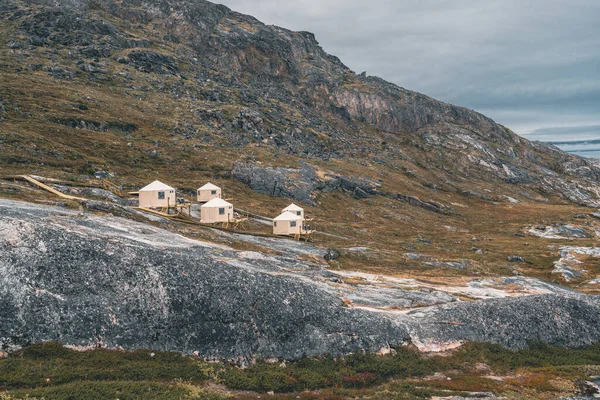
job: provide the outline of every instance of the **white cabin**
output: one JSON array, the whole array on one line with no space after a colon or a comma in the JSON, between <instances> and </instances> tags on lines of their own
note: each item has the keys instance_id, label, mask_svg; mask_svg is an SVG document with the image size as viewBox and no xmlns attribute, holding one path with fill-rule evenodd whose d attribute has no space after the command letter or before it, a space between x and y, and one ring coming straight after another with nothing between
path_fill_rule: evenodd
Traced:
<instances>
[{"instance_id":1,"label":"white cabin","mask_svg":"<svg viewBox=\"0 0 600 400\"><path fill-rule=\"evenodd\" d=\"M197 190L197 201L201 203L206 203L213 199L217 198L221 198L222 194L222 189L217 186L209 182Z\"/></svg>"},{"instance_id":2,"label":"white cabin","mask_svg":"<svg viewBox=\"0 0 600 400\"><path fill-rule=\"evenodd\" d=\"M273 220L273 233L276 235L293 235L302 233L303 229L303 217L291 212L287 211L284 212Z\"/></svg>"},{"instance_id":3,"label":"white cabin","mask_svg":"<svg viewBox=\"0 0 600 400\"><path fill-rule=\"evenodd\" d=\"M163 208L175 206L177 204L176 191L175 189L157 180L152 183L139 190L139 206L143 208Z\"/></svg>"},{"instance_id":4,"label":"white cabin","mask_svg":"<svg viewBox=\"0 0 600 400\"><path fill-rule=\"evenodd\" d=\"M305 217L304 209L292 203L287 207L282 210L282 213L289 212L301 217L302 221L303 219L304 221Z\"/></svg>"},{"instance_id":5,"label":"white cabin","mask_svg":"<svg viewBox=\"0 0 600 400\"><path fill-rule=\"evenodd\" d=\"M205 204L201 206L201 222L210 224L215 223L228 222L234 220L234 212L233 205L222 199L218 198L214 198Z\"/></svg>"}]
</instances>

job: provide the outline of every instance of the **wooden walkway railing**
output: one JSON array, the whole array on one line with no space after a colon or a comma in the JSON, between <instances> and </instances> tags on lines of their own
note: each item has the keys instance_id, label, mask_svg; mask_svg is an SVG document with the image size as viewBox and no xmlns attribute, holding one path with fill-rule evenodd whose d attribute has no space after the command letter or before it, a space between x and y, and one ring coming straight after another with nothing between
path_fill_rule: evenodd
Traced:
<instances>
[{"instance_id":1,"label":"wooden walkway railing","mask_svg":"<svg viewBox=\"0 0 600 400\"><path fill-rule=\"evenodd\" d=\"M30 176L26 175L20 176L20 178L25 180L32 184L58 196L66 199L83 201L87 199L82 198L65 194L45 184Z\"/></svg>"},{"instance_id":2,"label":"wooden walkway railing","mask_svg":"<svg viewBox=\"0 0 600 400\"><path fill-rule=\"evenodd\" d=\"M64 181L56 179L51 179L43 178L37 179L29 175L15 175L11 176L3 177L3 179L9 179L24 180L34 185L63 198L78 200L86 200L86 199L66 194L59 191L46 184L52 184L73 186L88 187L98 187L109 191L121 197L127 197L128 194L122 190L119 186L103 178L98 185L98 183L84 183Z\"/></svg>"},{"instance_id":3,"label":"wooden walkway railing","mask_svg":"<svg viewBox=\"0 0 600 400\"><path fill-rule=\"evenodd\" d=\"M111 192L120 197L124 198L128 196L128 193L122 190L121 187L106 179L102 179L101 182L101 186L102 188Z\"/></svg>"}]
</instances>

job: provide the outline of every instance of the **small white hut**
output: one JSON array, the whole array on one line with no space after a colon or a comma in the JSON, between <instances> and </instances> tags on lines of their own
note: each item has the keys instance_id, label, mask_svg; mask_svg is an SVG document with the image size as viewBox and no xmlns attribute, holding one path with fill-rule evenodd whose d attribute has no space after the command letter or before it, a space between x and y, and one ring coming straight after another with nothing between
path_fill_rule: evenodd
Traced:
<instances>
[{"instance_id":1,"label":"small white hut","mask_svg":"<svg viewBox=\"0 0 600 400\"><path fill-rule=\"evenodd\" d=\"M139 190L139 207L146 208L160 208L174 206L177 204L176 193L175 189L157 180L152 183Z\"/></svg>"},{"instance_id":2,"label":"small white hut","mask_svg":"<svg viewBox=\"0 0 600 400\"><path fill-rule=\"evenodd\" d=\"M292 203L287 207L282 210L282 213L288 212L292 212L291 213L301 217L301 219L305 219L305 216L304 209Z\"/></svg>"},{"instance_id":3,"label":"small white hut","mask_svg":"<svg viewBox=\"0 0 600 400\"><path fill-rule=\"evenodd\" d=\"M273 233L276 235L293 235L302 233L303 227L303 217L294 213L286 211L280 215L273 220Z\"/></svg>"},{"instance_id":4,"label":"small white hut","mask_svg":"<svg viewBox=\"0 0 600 400\"><path fill-rule=\"evenodd\" d=\"M205 185L201 187L197 190L197 201L201 203L205 203L215 198L221 198L222 190L217 186L209 182Z\"/></svg>"},{"instance_id":5,"label":"small white hut","mask_svg":"<svg viewBox=\"0 0 600 400\"><path fill-rule=\"evenodd\" d=\"M220 198L214 198L205 204L201 206L201 222L210 224L215 223L234 221L234 212L233 205Z\"/></svg>"}]
</instances>

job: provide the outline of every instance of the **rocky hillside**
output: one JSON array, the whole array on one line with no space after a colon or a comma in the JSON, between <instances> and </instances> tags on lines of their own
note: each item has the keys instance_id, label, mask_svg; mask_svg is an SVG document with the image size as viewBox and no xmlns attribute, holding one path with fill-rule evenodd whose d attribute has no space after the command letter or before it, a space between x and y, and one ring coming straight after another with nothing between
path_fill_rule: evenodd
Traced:
<instances>
[{"instance_id":1,"label":"rocky hillside","mask_svg":"<svg viewBox=\"0 0 600 400\"><path fill-rule=\"evenodd\" d=\"M86 203L95 213L79 216L74 202L58 203L56 197L20 182L0 181L0 344L8 348L42 340L58 340L69 345L169 349L222 359L295 358L307 355L387 350L409 340L423 351L453 348L466 341L482 341L520 348L535 339L571 348L600 340L599 310L600 254L595 247L600 233L600 217L588 207L600 207L600 165L541 143L532 143L482 115L349 70L339 59L324 52L312 34L267 26L253 18L205 1L171 0L0 0L0 175L31 174L63 179L56 189L115 203ZM158 178L177 188L180 196L190 197L208 179L222 186L237 208L272 218L293 199L304 203L318 230L313 246L144 219L125 206L128 200L89 185L104 177L132 191ZM271 229L265 219L248 222L247 232L265 234Z\"/></svg>"},{"instance_id":2,"label":"rocky hillside","mask_svg":"<svg viewBox=\"0 0 600 400\"><path fill-rule=\"evenodd\" d=\"M297 159L318 161L353 160L358 166L389 169L408 176L410 182L440 190L460 193L481 185L516 186L508 190L539 201L541 196L566 199L577 204L597 206L600 169L592 163L543 144L529 142L486 117L470 110L446 104L375 78L353 73L339 59L324 52L313 35L265 25L253 18L205 1L72 0L46 1L3 0L0 6L2 24L1 73L9 84L0 89L1 163L17 168L74 169L82 174L105 168L124 175L148 166L156 168L177 162L193 170L230 169L233 161L265 161L274 166L298 167ZM212 148L222 157L199 166L201 154ZM311 195L298 198L309 202L320 193L317 186ZM275 195L288 195L287 190L274 190Z\"/></svg>"},{"instance_id":3,"label":"rocky hillside","mask_svg":"<svg viewBox=\"0 0 600 400\"><path fill-rule=\"evenodd\" d=\"M316 258L309 262L301 256L312 254L320 258L325 254L307 245L286 246L289 250L283 255L234 250L228 247L189 239L152 226L117 217L84 215L64 208L0 200L0 347L6 349L44 340L54 340L81 348L104 346L131 349L146 348L177 351L217 359L232 359L245 363L257 357L287 359L323 354L344 354L361 349L377 352L397 347L409 340L423 350L439 350L457 347L466 341L497 343L513 348L524 348L531 339L568 347L588 345L600 339L600 302L598 298L531 281L540 294L509 299L502 298L465 302L441 290L403 288L392 281L354 286L343 281L348 278L324 267ZM523 285L524 281L515 280L503 283L508 286ZM409 308L403 312L393 311L397 308Z\"/></svg>"}]
</instances>

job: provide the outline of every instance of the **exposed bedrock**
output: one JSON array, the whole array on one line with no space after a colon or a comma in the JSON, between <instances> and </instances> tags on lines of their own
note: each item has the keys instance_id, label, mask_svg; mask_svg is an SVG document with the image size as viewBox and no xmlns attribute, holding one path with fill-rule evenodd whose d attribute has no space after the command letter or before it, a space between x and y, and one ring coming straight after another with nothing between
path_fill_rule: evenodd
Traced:
<instances>
[{"instance_id":1,"label":"exposed bedrock","mask_svg":"<svg viewBox=\"0 0 600 400\"><path fill-rule=\"evenodd\" d=\"M89 216L83 217L44 207L20 208L13 203L0 202L0 342L4 347L43 340L56 340L70 345L87 346L103 345L128 349L145 348L174 350L222 359L248 359L254 356L291 358L328 353L345 353L363 349L376 351L388 345L400 345L407 337L406 330L387 316L344 307L342 301L325 286L298 276L277 276L253 264L267 263L260 257L251 257L224 247L193 241L153 227L119 218ZM296 261L281 257L278 262L292 268Z\"/></svg>"},{"instance_id":2,"label":"exposed bedrock","mask_svg":"<svg viewBox=\"0 0 600 400\"><path fill-rule=\"evenodd\" d=\"M573 295L560 295L554 294L496 299L466 303L447 304L432 308L410 311L408 315L417 319L418 323L410 324L411 338L422 350L431 350L455 347L459 342L472 341L500 344L510 348L525 348L531 342L539 341L565 347L580 347L597 342L600 338L600 299L594 296L586 296L573 293Z\"/></svg>"},{"instance_id":3,"label":"exposed bedrock","mask_svg":"<svg viewBox=\"0 0 600 400\"><path fill-rule=\"evenodd\" d=\"M347 307L322 265L309 263L296 257L301 251L280 255L235 251L227 247L192 240L152 226L116 217L91 215L81 216L66 209L0 200L0 345L5 348L45 340L56 340L69 345L121 347L127 349L147 348L195 353L210 358L247 361L255 357L295 359L304 355L339 354L360 350L375 351L400 345L410 339L425 351L452 347L464 340L497 343L511 347L524 347L531 339L564 346L580 346L600 340L600 303L597 298L563 290L547 295L462 302L451 296L435 293L387 290L384 302L395 302L399 305L449 303L415 309L408 312L392 312L370 307L381 301L380 291L363 288L353 296L364 308Z\"/></svg>"},{"instance_id":4,"label":"exposed bedrock","mask_svg":"<svg viewBox=\"0 0 600 400\"><path fill-rule=\"evenodd\" d=\"M234 164L232 172L233 177L246 184L256 192L274 196L292 199L312 205L315 197L321 192L343 191L351 194L357 199L369 197L380 193L381 182L366 178L348 177L331 172L319 174L315 167L304 162L299 169L275 167L265 167L252 163L239 161Z\"/></svg>"}]
</instances>

